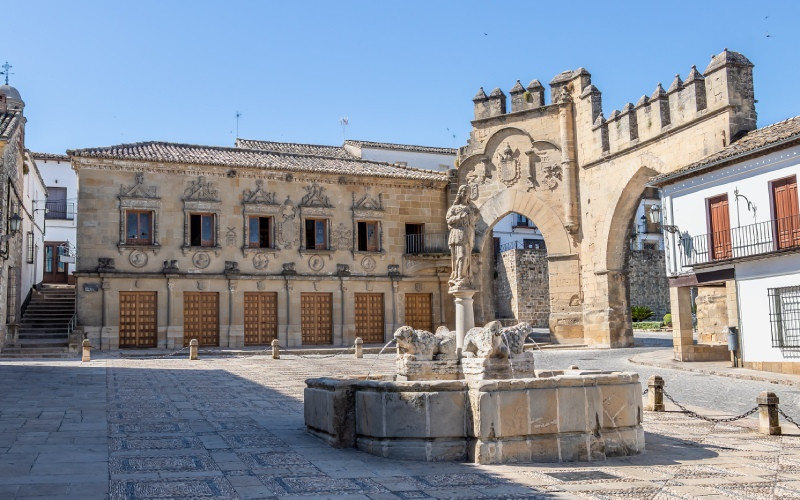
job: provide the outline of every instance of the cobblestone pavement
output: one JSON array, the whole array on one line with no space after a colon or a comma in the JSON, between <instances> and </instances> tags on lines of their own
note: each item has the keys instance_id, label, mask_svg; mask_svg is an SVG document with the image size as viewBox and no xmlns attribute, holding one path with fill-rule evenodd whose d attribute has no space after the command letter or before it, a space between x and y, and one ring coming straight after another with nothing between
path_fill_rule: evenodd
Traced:
<instances>
[{"instance_id":1,"label":"cobblestone pavement","mask_svg":"<svg viewBox=\"0 0 800 500\"><path fill-rule=\"evenodd\" d=\"M782 421L784 436L761 436L754 418L715 424L690 418L678 412L644 413L647 451L641 455L598 462L488 466L454 463L423 463L386 460L352 450L334 450L304 432L302 406L304 379L311 376L393 372L393 355L369 355L359 361L349 356L284 356L278 361L265 356L150 359L118 358L94 352L94 360L83 364L75 360L1 361L0 372L5 383L0 397L0 498L260 498L337 497L362 498L800 498L800 432ZM569 359L563 352L537 354L542 364ZM603 356L612 351L574 350L571 356ZM727 378L728 385L741 383Z\"/></svg>"}]
</instances>

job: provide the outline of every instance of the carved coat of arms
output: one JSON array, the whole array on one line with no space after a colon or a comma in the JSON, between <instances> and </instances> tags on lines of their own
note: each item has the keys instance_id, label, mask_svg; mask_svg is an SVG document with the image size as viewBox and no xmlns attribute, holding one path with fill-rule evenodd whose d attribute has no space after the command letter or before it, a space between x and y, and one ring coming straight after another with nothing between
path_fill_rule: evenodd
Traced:
<instances>
[{"instance_id":1,"label":"carved coat of arms","mask_svg":"<svg viewBox=\"0 0 800 500\"><path fill-rule=\"evenodd\" d=\"M520 175L518 152L514 152L508 143L505 148L499 156L498 174L500 181L509 187L516 183Z\"/></svg>"}]
</instances>

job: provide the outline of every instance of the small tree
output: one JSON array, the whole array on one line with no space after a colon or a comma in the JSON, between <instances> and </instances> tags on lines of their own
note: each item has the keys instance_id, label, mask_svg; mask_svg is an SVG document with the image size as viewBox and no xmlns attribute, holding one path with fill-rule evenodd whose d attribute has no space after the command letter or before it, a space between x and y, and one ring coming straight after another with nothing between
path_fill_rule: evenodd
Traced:
<instances>
[{"instance_id":1,"label":"small tree","mask_svg":"<svg viewBox=\"0 0 800 500\"><path fill-rule=\"evenodd\" d=\"M632 320L636 322L643 321L651 317L654 313L649 307L643 306L633 306L631 309L631 314Z\"/></svg>"}]
</instances>

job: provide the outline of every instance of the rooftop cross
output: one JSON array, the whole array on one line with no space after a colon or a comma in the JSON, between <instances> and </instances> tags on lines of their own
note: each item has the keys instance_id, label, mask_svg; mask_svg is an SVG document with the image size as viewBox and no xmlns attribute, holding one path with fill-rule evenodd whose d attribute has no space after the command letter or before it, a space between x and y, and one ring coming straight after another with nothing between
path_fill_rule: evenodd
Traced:
<instances>
[{"instance_id":1,"label":"rooftop cross","mask_svg":"<svg viewBox=\"0 0 800 500\"><path fill-rule=\"evenodd\" d=\"M4 75L5 77L5 85L8 85L9 75L11 74L15 74L8 71L14 66L10 65L7 61L1 66L5 71L0 72L0 75Z\"/></svg>"}]
</instances>

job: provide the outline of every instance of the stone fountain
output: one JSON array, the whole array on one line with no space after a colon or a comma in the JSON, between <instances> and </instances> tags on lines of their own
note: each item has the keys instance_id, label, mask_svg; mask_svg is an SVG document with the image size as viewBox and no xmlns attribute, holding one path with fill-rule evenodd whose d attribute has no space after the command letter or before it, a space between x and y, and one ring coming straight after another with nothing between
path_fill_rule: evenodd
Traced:
<instances>
[{"instance_id":1,"label":"stone fountain","mask_svg":"<svg viewBox=\"0 0 800 500\"><path fill-rule=\"evenodd\" d=\"M474 328L470 274L470 252L474 235L474 211L463 185L447 215L453 270L449 285L456 302L456 331L441 327L434 333L403 326L393 334L397 346L396 375L378 380L319 378L306 380L304 411L307 430L335 447L353 447L381 457L425 461L470 461L483 464L604 460L608 457L634 455L644 450L641 385L637 373L578 370L535 370L533 353L523 348L531 329L525 322L505 329L496 321Z\"/></svg>"}]
</instances>

